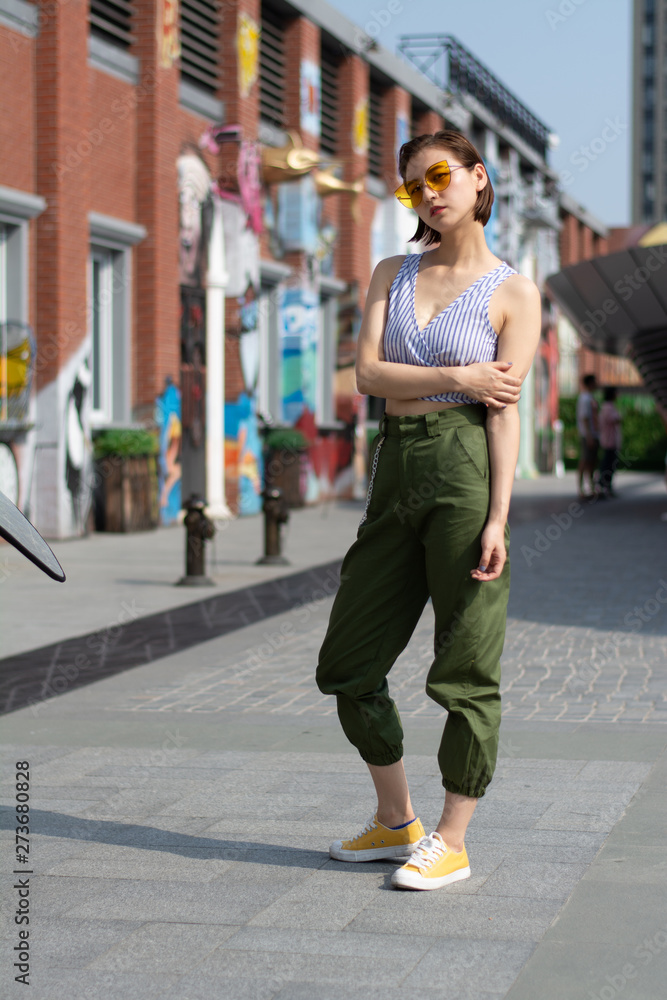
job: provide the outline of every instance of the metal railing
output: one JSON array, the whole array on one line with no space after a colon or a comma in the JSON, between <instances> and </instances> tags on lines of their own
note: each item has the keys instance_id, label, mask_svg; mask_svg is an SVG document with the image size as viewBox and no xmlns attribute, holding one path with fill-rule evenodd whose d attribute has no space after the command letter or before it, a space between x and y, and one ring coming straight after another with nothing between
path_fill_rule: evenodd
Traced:
<instances>
[{"instance_id":1,"label":"metal railing","mask_svg":"<svg viewBox=\"0 0 667 1000\"><path fill-rule=\"evenodd\" d=\"M399 52L440 89L454 94L466 94L472 96L541 155L545 159L551 130L541 121L489 70L452 35L426 34L401 36L398 47Z\"/></svg>"}]
</instances>

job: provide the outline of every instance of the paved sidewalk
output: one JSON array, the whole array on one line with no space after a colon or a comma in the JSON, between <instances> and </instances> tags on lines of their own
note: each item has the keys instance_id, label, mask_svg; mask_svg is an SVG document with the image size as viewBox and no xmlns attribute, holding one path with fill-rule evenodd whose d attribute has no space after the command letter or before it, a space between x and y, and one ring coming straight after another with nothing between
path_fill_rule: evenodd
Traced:
<instances>
[{"instance_id":1,"label":"paved sidewalk","mask_svg":"<svg viewBox=\"0 0 667 1000\"><path fill-rule=\"evenodd\" d=\"M42 660L51 664L51 676L65 676L69 643L102 642L100 657L59 696L39 700L2 718L5 780L2 996L22 996L12 965L18 944L16 870L30 871L30 995L36 1000L141 998L251 1000L397 1000L416 990L424 1000L660 999L667 973L667 794L667 520L667 495L659 476L618 475L619 500L582 507L574 502L572 477L516 483L512 514L512 594L503 668L503 722L499 768L468 832L472 878L434 893L399 893L389 887L392 863L347 866L328 859L327 843L362 826L373 806L366 769L340 732L333 704L313 687L312 671L331 605L336 566L354 534L363 504L339 504L294 513L286 546L291 568L255 567L261 548L261 519L233 522L219 535L209 566L218 586L197 592L171 586L182 572L183 529L55 544L69 582L55 585L6 548L0 549L3 656L0 679L19 669L43 685ZM427 828L437 821L443 796L435 758L443 717L422 691L431 645L432 612L430 606L390 678L406 729L406 765L416 806ZM30 761L30 866L15 861L14 761ZM175 622L187 640L163 645Z\"/></svg>"}]
</instances>

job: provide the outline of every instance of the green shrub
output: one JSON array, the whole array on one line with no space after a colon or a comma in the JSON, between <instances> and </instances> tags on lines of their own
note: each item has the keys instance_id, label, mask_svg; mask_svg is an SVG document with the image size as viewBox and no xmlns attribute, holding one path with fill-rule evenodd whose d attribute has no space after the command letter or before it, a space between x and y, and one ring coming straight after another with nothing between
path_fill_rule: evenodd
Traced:
<instances>
[{"instance_id":1,"label":"green shrub","mask_svg":"<svg viewBox=\"0 0 667 1000\"><path fill-rule=\"evenodd\" d=\"M622 441L620 469L631 469L637 471L662 471L665 466L665 452L667 448L667 437L664 426L652 397L646 394L624 394L617 397L616 404L622 418ZM576 425L576 397L561 397L559 401L559 415L564 424L563 450L566 468L576 469L579 455L579 436ZM601 405L601 393L596 395Z\"/></svg>"},{"instance_id":2,"label":"green shrub","mask_svg":"<svg viewBox=\"0 0 667 1000\"><path fill-rule=\"evenodd\" d=\"M100 431L93 436L94 458L99 459L112 455L124 457L131 457L155 455L159 452L159 443L157 433L143 428L115 428Z\"/></svg>"},{"instance_id":3,"label":"green shrub","mask_svg":"<svg viewBox=\"0 0 667 1000\"><path fill-rule=\"evenodd\" d=\"M273 451L283 450L288 451L302 451L308 449L308 441L303 433L298 428L278 428L270 430L265 437L266 449Z\"/></svg>"}]
</instances>

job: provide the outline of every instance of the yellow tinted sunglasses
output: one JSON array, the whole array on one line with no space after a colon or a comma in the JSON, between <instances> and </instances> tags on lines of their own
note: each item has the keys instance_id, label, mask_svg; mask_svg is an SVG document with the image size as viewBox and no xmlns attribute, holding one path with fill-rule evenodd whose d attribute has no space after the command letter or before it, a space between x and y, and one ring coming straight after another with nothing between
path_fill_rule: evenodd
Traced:
<instances>
[{"instance_id":1,"label":"yellow tinted sunglasses","mask_svg":"<svg viewBox=\"0 0 667 1000\"><path fill-rule=\"evenodd\" d=\"M451 166L444 160L431 165L425 173L424 180L428 187L437 192L444 191L449 185L452 171L464 165ZM421 203L423 189L419 181L414 180L400 186L395 192L395 196L404 206L415 208Z\"/></svg>"}]
</instances>

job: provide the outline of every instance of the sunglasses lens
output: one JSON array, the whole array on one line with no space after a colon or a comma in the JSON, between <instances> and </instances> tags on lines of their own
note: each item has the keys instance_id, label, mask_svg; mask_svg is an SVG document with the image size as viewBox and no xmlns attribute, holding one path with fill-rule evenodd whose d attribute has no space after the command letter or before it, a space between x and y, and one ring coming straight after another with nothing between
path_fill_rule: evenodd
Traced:
<instances>
[{"instance_id":1,"label":"sunglasses lens","mask_svg":"<svg viewBox=\"0 0 667 1000\"><path fill-rule=\"evenodd\" d=\"M438 192L445 190L449 184L451 176L450 168L446 161L442 161L430 167L425 176L426 181L431 189Z\"/></svg>"},{"instance_id":2,"label":"sunglasses lens","mask_svg":"<svg viewBox=\"0 0 667 1000\"><path fill-rule=\"evenodd\" d=\"M413 203L412 199L405 186L406 185L402 185L395 191L395 195L401 204L407 207L411 207Z\"/></svg>"}]
</instances>

